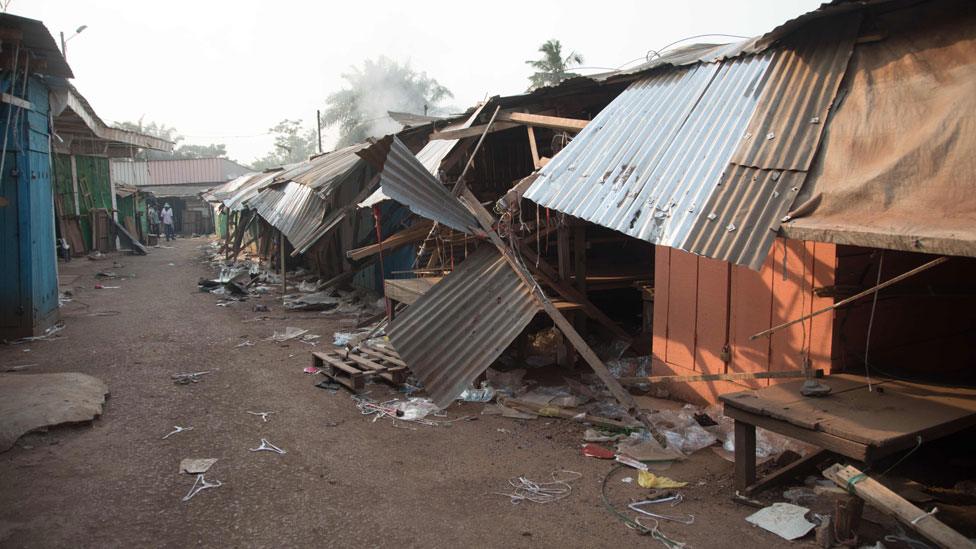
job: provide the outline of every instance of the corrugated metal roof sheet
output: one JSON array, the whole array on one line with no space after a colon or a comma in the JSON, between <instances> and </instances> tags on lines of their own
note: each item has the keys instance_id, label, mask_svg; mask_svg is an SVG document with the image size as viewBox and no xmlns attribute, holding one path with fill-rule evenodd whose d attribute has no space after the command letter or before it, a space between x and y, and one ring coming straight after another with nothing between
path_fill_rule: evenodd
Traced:
<instances>
[{"instance_id":1,"label":"corrugated metal roof sheet","mask_svg":"<svg viewBox=\"0 0 976 549\"><path fill-rule=\"evenodd\" d=\"M539 177L524 196L547 207L576 216L650 242L684 249L690 229L727 166L731 155L758 102L761 82L773 54L766 53L710 64L699 64L660 73L635 82L597 116L572 142L541 170Z\"/></svg>"},{"instance_id":2,"label":"corrugated metal roof sheet","mask_svg":"<svg viewBox=\"0 0 976 549\"><path fill-rule=\"evenodd\" d=\"M295 249L295 253L304 253L318 238L327 209L327 203L311 187L290 181L280 185L274 185L261 191L256 198L248 201L248 205L254 208L258 215L282 232Z\"/></svg>"},{"instance_id":3,"label":"corrugated metal roof sheet","mask_svg":"<svg viewBox=\"0 0 976 549\"><path fill-rule=\"evenodd\" d=\"M396 136L388 136L358 153L373 165L376 170L380 172L380 186L389 197L409 207L414 213L441 223L459 231L469 234L478 227L477 219L436 179L407 147Z\"/></svg>"},{"instance_id":4,"label":"corrugated metal roof sheet","mask_svg":"<svg viewBox=\"0 0 976 549\"><path fill-rule=\"evenodd\" d=\"M501 255L493 247L483 246L467 258L460 266L409 307L389 327L389 336L395 348L410 368L422 381L432 400L440 407L445 408L490 365L528 324L539 309L528 288L519 278Z\"/></svg>"},{"instance_id":5,"label":"corrugated metal roof sheet","mask_svg":"<svg viewBox=\"0 0 976 549\"><path fill-rule=\"evenodd\" d=\"M225 158L200 158L194 159L156 160L143 161L113 160L111 164L111 180L139 186L152 185L195 184L218 184L226 182L249 172L248 168Z\"/></svg>"},{"instance_id":6,"label":"corrugated metal roof sheet","mask_svg":"<svg viewBox=\"0 0 976 549\"><path fill-rule=\"evenodd\" d=\"M418 160L434 177L439 177L440 168L443 161L457 145L460 140L455 139L451 140L430 140L416 155ZM446 126L442 131L469 128L480 114L483 104L475 108L472 114L464 121ZM385 194L381 185L371 196L359 204L360 207L370 207L375 204L391 198Z\"/></svg>"},{"instance_id":7,"label":"corrugated metal roof sheet","mask_svg":"<svg viewBox=\"0 0 976 549\"><path fill-rule=\"evenodd\" d=\"M210 185L203 184L201 185L158 185L135 187L139 192L150 192L159 197L193 197L198 196L211 188Z\"/></svg>"},{"instance_id":8,"label":"corrugated metal roof sheet","mask_svg":"<svg viewBox=\"0 0 976 549\"><path fill-rule=\"evenodd\" d=\"M370 143L360 143L354 145L316 156L305 162L300 163L276 176L276 182L293 181L315 189L321 196L328 196L336 188L353 177L360 176L358 169L364 168L366 164L356 153L367 147Z\"/></svg>"},{"instance_id":9,"label":"corrugated metal roof sheet","mask_svg":"<svg viewBox=\"0 0 976 549\"><path fill-rule=\"evenodd\" d=\"M848 61L859 17L800 33L776 50L659 72L634 83L609 105L578 136L546 166L524 196L540 204L654 243L760 269L783 216L795 198L820 139L822 128Z\"/></svg>"},{"instance_id":10,"label":"corrugated metal roof sheet","mask_svg":"<svg viewBox=\"0 0 976 549\"><path fill-rule=\"evenodd\" d=\"M246 180L242 185L232 191L228 197L222 200L227 208L233 211L243 210L247 201L256 197L260 191L273 183L275 178L284 168L280 168L275 170L266 171Z\"/></svg>"}]
</instances>

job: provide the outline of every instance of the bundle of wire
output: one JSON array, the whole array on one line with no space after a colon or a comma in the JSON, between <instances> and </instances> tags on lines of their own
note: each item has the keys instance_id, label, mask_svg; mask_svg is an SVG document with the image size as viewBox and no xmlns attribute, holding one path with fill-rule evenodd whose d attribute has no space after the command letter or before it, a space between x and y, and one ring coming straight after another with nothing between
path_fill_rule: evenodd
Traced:
<instances>
[{"instance_id":1,"label":"bundle of wire","mask_svg":"<svg viewBox=\"0 0 976 549\"><path fill-rule=\"evenodd\" d=\"M512 504L518 504L525 500L540 504L551 503L567 497L573 491L570 483L581 478L583 474L573 471L561 470L550 473L552 480L547 482L535 482L523 476L511 479L509 483L513 490L511 493L495 492L495 494L509 497Z\"/></svg>"},{"instance_id":2,"label":"bundle of wire","mask_svg":"<svg viewBox=\"0 0 976 549\"><path fill-rule=\"evenodd\" d=\"M635 530L644 535L649 535L654 539L660 541L667 549L681 549L687 546L685 543L679 542L670 538L661 531L657 519L649 517L636 517L632 519L615 507L610 501L607 492L608 481L618 471L625 466L619 465L615 467L604 477L601 489L601 496L606 509L628 527ZM648 525L642 522L646 520L653 521L653 525Z\"/></svg>"}]
</instances>

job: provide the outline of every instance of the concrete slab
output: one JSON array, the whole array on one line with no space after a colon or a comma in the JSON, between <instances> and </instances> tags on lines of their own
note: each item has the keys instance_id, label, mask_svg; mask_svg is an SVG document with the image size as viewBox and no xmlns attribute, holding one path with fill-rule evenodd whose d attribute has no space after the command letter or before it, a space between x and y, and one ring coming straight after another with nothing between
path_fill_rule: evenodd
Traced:
<instances>
[{"instance_id":1,"label":"concrete slab","mask_svg":"<svg viewBox=\"0 0 976 549\"><path fill-rule=\"evenodd\" d=\"M52 426L90 421L101 415L104 403L109 391L107 385L97 378L82 373L59 373L55 374L0 374L0 452L8 451L22 435L40 428Z\"/></svg>"}]
</instances>

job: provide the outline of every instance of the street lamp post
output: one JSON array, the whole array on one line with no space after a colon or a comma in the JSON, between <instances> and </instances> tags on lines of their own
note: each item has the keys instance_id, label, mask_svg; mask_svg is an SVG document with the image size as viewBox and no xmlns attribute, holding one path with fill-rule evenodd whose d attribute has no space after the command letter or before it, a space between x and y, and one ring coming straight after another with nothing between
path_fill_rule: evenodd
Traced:
<instances>
[{"instance_id":1,"label":"street lamp post","mask_svg":"<svg viewBox=\"0 0 976 549\"><path fill-rule=\"evenodd\" d=\"M60 36L62 51L62 55L67 62L66 48L67 42L82 32L87 29L87 25L80 25L72 35L66 38L64 32L60 32Z\"/></svg>"}]
</instances>

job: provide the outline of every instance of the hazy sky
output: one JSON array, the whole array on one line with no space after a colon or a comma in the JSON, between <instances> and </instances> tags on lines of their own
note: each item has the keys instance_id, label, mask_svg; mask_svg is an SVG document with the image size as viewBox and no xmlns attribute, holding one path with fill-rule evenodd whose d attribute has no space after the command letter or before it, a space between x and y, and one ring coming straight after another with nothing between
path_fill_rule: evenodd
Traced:
<instances>
[{"instance_id":1,"label":"hazy sky","mask_svg":"<svg viewBox=\"0 0 976 549\"><path fill-rule=\"evenodd\" d=\"M379 1L319 2L236 0L232 1L12 0L8 12L42 20L57 40L60 30L69 35L81 24L89 27L68 42L68 60L76 76L74 83L107 122L140 119L172 125L192 143L226 142L230 156L247 164L272 148L267 130L283 118L301 118L311 125L326 96L343 85L341 74L366 58L386 55L428 73L454 92L453 106L466 107L487 96L524 92L530 69L523 61L535 57L539 44L549 38L561 39L564 46L584 54L586 67L616 68L676 40L708 32L750 36L759 34L819 5L819 0L552 1L430 2ZM326 150L334 142L333 131L324 132ZM731 39L708 38L688 41L727 41Z\"/></svg>"}]
</instances>

